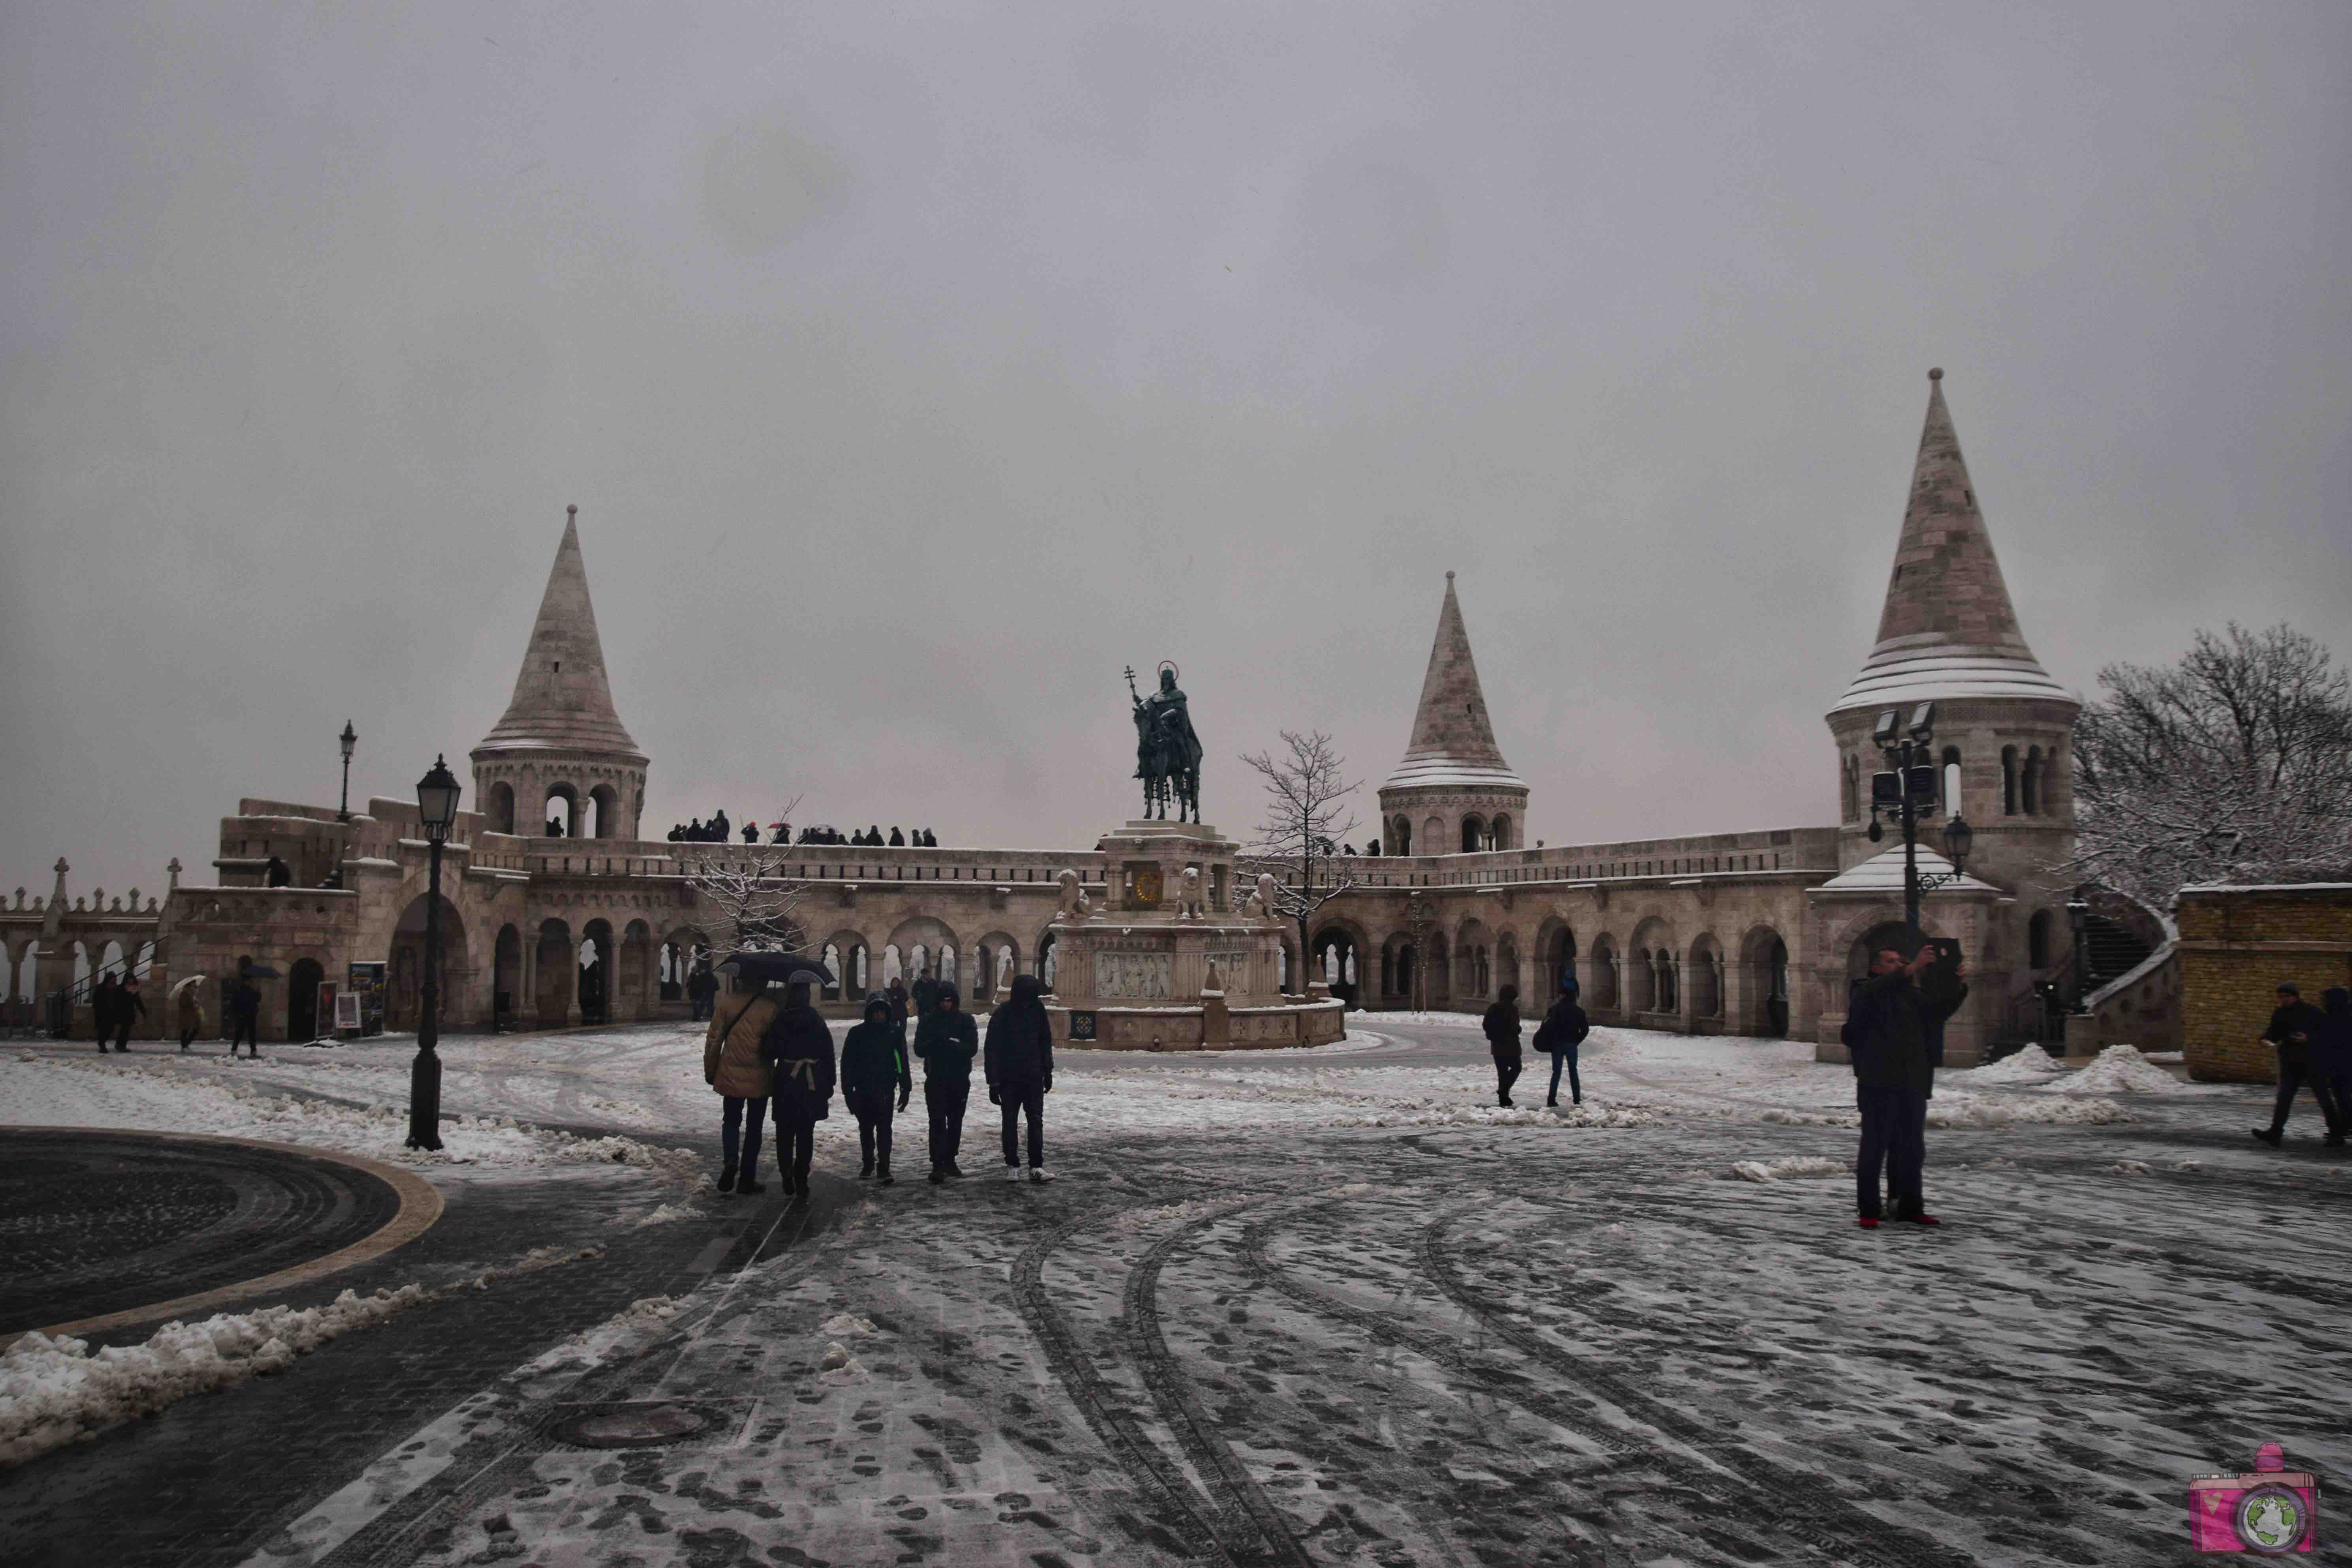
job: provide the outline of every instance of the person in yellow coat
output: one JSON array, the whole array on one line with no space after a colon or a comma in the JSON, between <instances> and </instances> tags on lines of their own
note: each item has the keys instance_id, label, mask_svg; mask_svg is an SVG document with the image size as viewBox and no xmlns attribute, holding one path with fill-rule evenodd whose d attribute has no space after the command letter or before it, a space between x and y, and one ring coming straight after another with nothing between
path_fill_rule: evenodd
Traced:
<instances>
[{"instance_id":1,"label":"person in yellow coat","mask_svg":"<svg viewBox=\"0 0 2352 1568\"><path fill-rule=\"evenodd\" d=\"M706 1081L722 1097L722 1169L718 1184L719 1192L762 1193L765 1187L757 1180L758 1162L773 1073L759 1054L761 1037L780 1009L764 981L738 975L730 994L717 1000L706 1038L704 1066Z\"/></svg>"}]
</instances>

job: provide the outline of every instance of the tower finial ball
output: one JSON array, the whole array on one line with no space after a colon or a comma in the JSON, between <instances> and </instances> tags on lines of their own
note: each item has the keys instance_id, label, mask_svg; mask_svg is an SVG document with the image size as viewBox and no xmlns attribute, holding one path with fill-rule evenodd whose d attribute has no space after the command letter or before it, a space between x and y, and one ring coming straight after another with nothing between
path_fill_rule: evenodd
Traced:
<instances>
[{"instance_id":1,"label":"tower finial ball","mask_svg":"<svg viewBox=\"0 0 2352 1568\"><path fill-rule=\"evenodd\" d=\"M1449 583L1454 581L1455 574L1454 571L1448 570L1445 574L1445 577Z\"/></svg>"},{"instance_id":2,"label":"tower finial ball","mask_svg":"<svg viewBox=\"0 0 2352 1568\"><path fill-rule=\"evenodd\" d=\"M1934 367L1927 372L1928 379L1932 382L1939 382L1943 376L1943 370L1939 367Z\"/></svg>"},{"instance_id":3,"label":"tower finial ball","mask_svg":"<svg viewBox=\"0 0 2352 1568\"><path fill-rule=\"evenodd\" d=\"M579 510L576 504L569 504L567 507L567 517L576 517L577 510Z\"/></svg>"}]
</instances>

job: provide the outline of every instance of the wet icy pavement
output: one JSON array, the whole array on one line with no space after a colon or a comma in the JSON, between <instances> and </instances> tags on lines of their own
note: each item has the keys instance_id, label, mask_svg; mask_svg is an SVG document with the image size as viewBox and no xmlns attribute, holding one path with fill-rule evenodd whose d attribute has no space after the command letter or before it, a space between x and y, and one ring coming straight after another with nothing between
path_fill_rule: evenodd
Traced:
<instances>
[{"instance_id":1,"label":"wet icy pavement","mask_svg":"<svg viewBox=\"0 0 2352 1568\"><path fill-rule=\"evenodd\" d=\"M1466 1111L1484 1060L1475 1033L1398 1025L1388 1046L1248 1064L1124 1062L1066 1076L1048 1104L1053 1185L981 1180L877 1191L835 1231L710 1282L667 1318L556 1350L415 1435L387 1434L387 1458L270 1541L255 1563L455 1563L499 1549L540 1563L2152 1563L2183 1560L2187 1479L2242 1465L2269 1438L2336 1486L2352 1470L2345 1416L2352 1277L2341 1252L2352 1183L2342 1156L2305 1141L2275 1154L2245 1137L2263 1096L2249 1089L2127 1097L2131 1122L1972 1125L1931 1133L1928 1191L1941 1230L1853 1228L1847 1129L1764 1116L1847 1104L1849 1078L1782 1045L1619 1036L1589 1053L1588 1096L1644 1101L1648 1126L1337 1125L1339 1109L1412 1113L1424 1072ZM678 1446L598 1451L563 1440L557 1418L615 1402L646 1427L707 1426ZM2047 1106L2065 1097L1956 1079L1940 1101ZM1732 1162L1811 1159L1839 1173L1759 1183L1727 1178ZM993 1170L985 1105L967 1134L966 1169ZM836 1114L818 1157L839 1166L849 1124ZM901 1149L919 1146L919 1115L900 1120Z\"/></svg>"}]
</instances>

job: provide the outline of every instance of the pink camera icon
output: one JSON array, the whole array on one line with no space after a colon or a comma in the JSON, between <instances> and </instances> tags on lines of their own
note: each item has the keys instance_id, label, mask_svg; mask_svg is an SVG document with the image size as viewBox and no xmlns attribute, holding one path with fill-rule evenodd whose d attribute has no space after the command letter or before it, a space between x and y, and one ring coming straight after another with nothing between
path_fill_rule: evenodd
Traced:
<instances>
[{"instance_id":1,"label":"pink camera icon","mask_svg":"<svg viewBox=\"0 0 2352 1568\"><path fill-rule=\"evenodd\" d=\"M2193 1549L2200 1552L2246 1552L2274 1556L2315 1551L2317 1510L2317 1480L2314 1473L2285 1470L2283 1448L2276 1443L2265 1443L2259 1448L2254 1470L2232 1475L2200 1476L2189 1482L2190 1525Z\"/></svg>"}]
</instances>

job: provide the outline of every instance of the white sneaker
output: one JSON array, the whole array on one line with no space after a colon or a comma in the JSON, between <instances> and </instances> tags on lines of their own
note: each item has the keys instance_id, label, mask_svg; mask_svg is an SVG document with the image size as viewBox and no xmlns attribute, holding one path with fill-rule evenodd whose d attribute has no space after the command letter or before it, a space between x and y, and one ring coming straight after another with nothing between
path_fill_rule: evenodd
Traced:
<instances>
[{"instance_id":1,"label":"white sneaker","mask_svg":"<svg viewBox=\"0 0 2352 1568\"><path fill-rule=\"evenodd\" d=\"M1041 1184L1053 1180L1053 1176L1042 1165L1032 1167L1028 1179L1033 1183Z\"/></svg>"},{"instance_id":2,"label":"white sneaker","mask_svg":"<svg viewBox=\"0 0 2352 1568\"><path fill-rule=\"evenodd\" d=\"M1005 1166L1006 1176L1007 1182L1019 1182L1021 1175L1021 1167L1017 1163Z\"/></svg>"}]
</instances>

